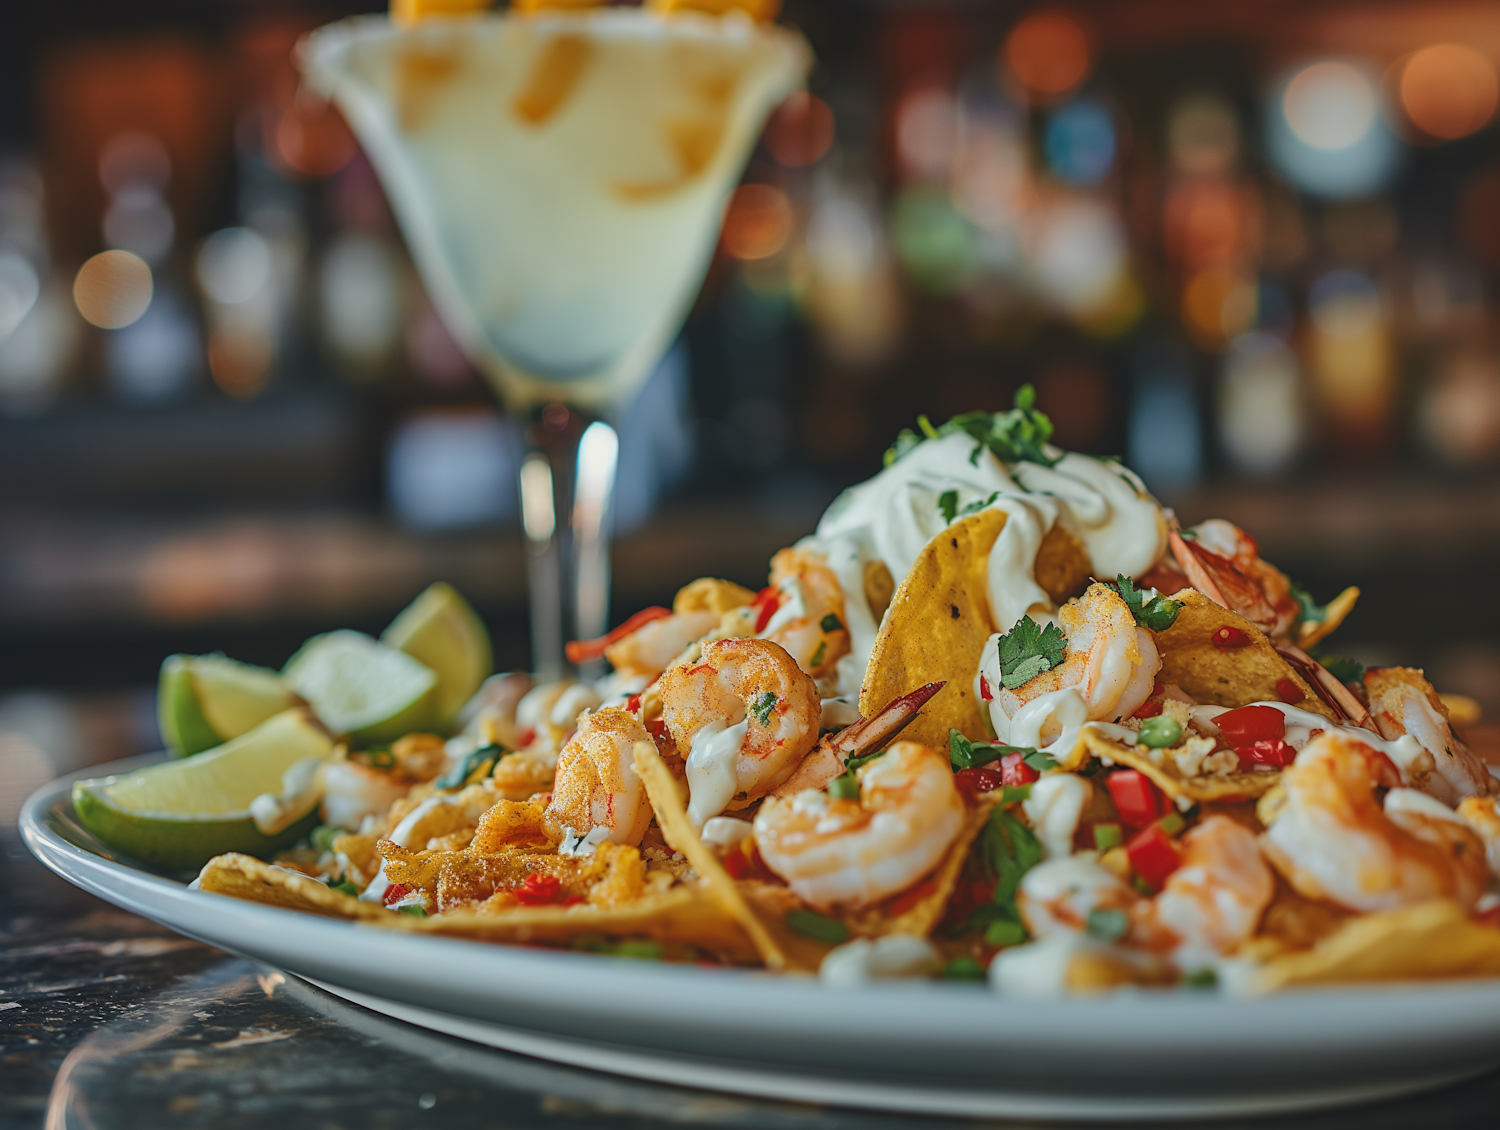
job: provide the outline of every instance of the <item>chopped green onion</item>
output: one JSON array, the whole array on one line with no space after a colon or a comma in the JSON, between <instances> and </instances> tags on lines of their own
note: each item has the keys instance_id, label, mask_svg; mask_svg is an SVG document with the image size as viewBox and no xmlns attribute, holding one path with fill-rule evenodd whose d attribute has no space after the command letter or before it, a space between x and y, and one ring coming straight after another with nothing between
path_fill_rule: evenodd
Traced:
<instances>
[{"instance_id":1,"label":"chopped green onion","mask_svg":"<svg viewBox=\"0 0 1500 1130\"><path fill-rule=\"evenodd\" d=\"M838 616L832 612L823 617L820 623L820 627L823 632L828 633L843 630L844 626Z\"/></svg>"},{"instance_id":2,"label":"chopped green onion","mask_svg":"<svg viewBox=\"0 0 1500 1130\"><path fill-rule=\"evenodd\" d=\"M1182 816L1176 812L1171 812L1155 822L1167 836L1174 836L1181 832L1185 826L1185 822Z\"/></svg>"},{"instance_id":3,"label":"chopped green onion","mask_svg":"<svg viewBox=\"0 0 1500 1130\"><path fill-rule=\"evenodd\" d=\"M1103 940L1113 942L1124 936L1129 928L1129 917L1123 910L1097 908L1089 912L1086 922L1086 930L1090 935Z\"/></svg>"},{"instance_id":4,"label":"chopped green onion","mask_svg":"<svg viewBox=\"0 0 1500 1130\"><path fill-rule=\"evenodd\" d=\"M478 748L469 753L434 782L439 789L455 789L463 787L474 773L484 767L481 779L491 771L493 767L508 752L503 746L491 745Z\"/></svg>"},{"instance_id":5,"label":"chopped green onion","mask_svg":"<svg viewBox=\"0 0 1500 1130\"><path fill-rule=\"evenodd\" d=\"M1202 968L1184 977L1179 984L1179 988L1190 990L1211 990L1218 988L1218 977L1216 971L1211 968Z\"/></svg>"},{"instance_id":6,"label":"chopped green onion","mask_svg":"<svg viewBox=\"0 0 1500 1130\"><path fill-rule=\"evenodd\" d=\"M1029 799L1032 789L1032 784L1017 786L1004 786L1001 795L1001 806L1009 806Z\"/></svg>"},{"instance_id":7,"label":"chopped green onion","mask_svg":"<svg viewBox=\"0 0 1500 1130\"><path fill-rule=\"evenodd\" d=\"M778 701L778 696L770 692L762 692L752 698L749 704L749 710L759 721L763 725L768 725L770 713L775 707Z\"/></svg>"},{"instance_id":8,"label":"chopped green onion","mask_svg":"<svg viewBox=\"0 0 1500 1130\"><path fill-rule=\"evenodd\" d=\"M800 935L831 945L839 945L849 940L849 933L844 924L835 919L807 910L795 910L788 913L784 920L787 928Z\"/></svg>"},{"instance_id":9,"label":"chopped green onion","mask_svg":"<svg viewBox=\"0 0 1500 1130\"><path fill-rule=\"evenodd\" d=\"M1146 719L1142 725L1137 738L1138 744L1153 748L1165 748L1176 744L1182 736L1182 727L1176 719L1166 714L1162 714Z\"/></svg>"},{"instance_id":10,"label":"chopped green onion","mask_svg":"<svg viewBox=\"0 0 1500 1130\"><path fill-rule=\"evenodd\" d=\"M428 913L426 909L422 906L413 904L396 907L398 913L415 917L426 917Z\"/></svg>"},{"instance_id":11,"label":"chopped green onion","mask_svg":"<svg viewBox=\"0 0 1500 1130\"><path fill-rule=\"evenodd\" d=\"M1101 823L1093 826L1093 836L1096 849L1101 852L1107 851L1123 843L1123 834L1121 825L1114 823Z\"/></svg>"},{"instance_id":12,"label":"chopped green onion","mask_svg":"<svg viewBox=\"0 0 1500 1130\"><path fill-rule=\"evenodd\" d=\"M1024 927L1018 922L1003 917L990 923L986 929L984 937L987 944L997 947L1003 947L1021 944L1027 937Z\"/></svg>"},{"instance_id":13,"label":"chopped green onion","mask_svg":"<svg viewBox=\"0 0 1500 1130\"><path fill-rule=\"evenodd\" d=\"M827 787L827 792L832 799L839 800L858 800L860 795L860 784L852 770L841 774L831 780Z\"/></svg>"},{"instance_id":14,"label":"chopped green onion","mask_svg":"<svg viewBox=\"0 0 1500 1130\"><path fill-rule=\"evenodd\" d=\"M619 943L614 947L613 951L616 956L641 960L661 960L665 952L664 948L660 943L648 940L627 940Z\"/></svg>"},{"instance_id":15,"label":"chopped green onion","mask_svg":"<svg viewBox=\"0 0 1500 1130\"><path fill-rule=\"evenodd\" d=\"M397 763L396 757L388 747L373 747L365 751L364 755L367 761L372 767L384 769L393 768Z\"/></svg>"},{"instance_id":16,"label":"chopped green onion","mask_svg":"<svg viewBox=\"0 0 1500 1130\"><path fill-rule=\"evenodd\" d=\"M332 825L320 825L312 830L309 837L312 848L321 854L332 851L334 841L340 836L346 834L347 830L341 827Z\"/></svg>"},{"instance_id":17,"label":"chopped green onion","mask_svg":"<svg viewBox=\"0 0 1500 1130\"><path fill-rule=\"evenodd\" d=\"M355 884L347 880L340 880L342 881L330 884L330 889L336 891L355 897L357 897L359 893L358 889Z\"/></svg>"},{"instance_id":18,"label":"chopped green onion","mask_svg":"<svg viewBox=\"0 0 1500 1130\"><path fill-rule=\"evenodd\" d=\"M822 664L826 651L826 640L820 640L819 644L809 662L811 667L816 668Z\"/></svg>"},{"instance_id":19,"label":"chopped green onion","mask_svg":"<svg viewBox=\"0 0 1500 1130\"><path fill-rule=\"evenodd\" d=\"M984 981L987 977L987 973L983 965L973 957L963 956L950 961L944 970L943 977L948 980L969 981Z\"/></svg>"}]
</instances>

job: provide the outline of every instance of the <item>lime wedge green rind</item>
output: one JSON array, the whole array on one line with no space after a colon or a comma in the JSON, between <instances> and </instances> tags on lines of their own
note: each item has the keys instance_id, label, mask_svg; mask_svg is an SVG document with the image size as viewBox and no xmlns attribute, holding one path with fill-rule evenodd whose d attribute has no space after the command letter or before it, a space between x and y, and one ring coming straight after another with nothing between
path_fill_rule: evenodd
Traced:
<instances>
[{"instance_id":1,"label":"lime wedge green rind","mask_svg":"<svg viewBox=\"0 0 1500 1130\"><path fill-rule=\"evenodd\" d=\"M189 655L172 655L163 662L158 685L158 722L163 741L175 757L185 757L219 745L224 739L215 732L203 714L192 678Z\"/></svg>"},{"instance_id":2,"label":"lime wedge green rind","mask_svg":"<svg viewBox=\"0 0 1500 1130\"><path fill-rule=\"evenodd\" d=\"M450 585L440 582L431 585L394 619L381 635L382 642L411 656L436 673L438 681L433 693L433 702L439 724L444 729L449 728L453 720L493 670L491 642L483 623L468 602Z\"/></svg>"},{"instance_id":3,"label":"lime wedge green rind","mask_svg":"<svg viewBox=\"0 0 1500 1130\"><path fill-rule=\"evenodd\" d=\"M289 661L281 674L290 688L313 705L320 720L330 731L347 736L352 745L359 746L392 741L410 732L434 729L441 724L433 700L438 676L429 668L408 655L355 631L341 630L311 638Z\"/></svg>"}]
</instances>

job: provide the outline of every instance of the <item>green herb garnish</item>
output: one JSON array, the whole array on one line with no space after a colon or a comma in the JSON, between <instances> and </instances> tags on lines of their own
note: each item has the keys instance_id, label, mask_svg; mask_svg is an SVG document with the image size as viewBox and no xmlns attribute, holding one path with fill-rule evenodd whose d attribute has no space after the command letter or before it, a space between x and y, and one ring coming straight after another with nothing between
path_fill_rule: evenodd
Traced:
<instances>
[{"instance_id":1,"label":"green herb garnish","mask_svg":"<svg viewBox=\"0 0 1500 1130\"><path fill-rule=\"evenodd\" d=\"M832 612L823 617L820 623L820 629L826 633L831 633L836 631L843 630L844 626L838 616Z\"/></svg>"},{"instance_id":2,"label":"green herb garnish","mask_svg":"<svg viewBox=\"0 0 1500 1130\"><path fill-rule=\"evenodd\" d=\"M624 940L614 946L612 952L614 956L643 960L661 961L666 951L661 943L648 940Z\"/></svg>"},{"instance_id":3,"label":"green herb garnish","mask_svg":"<svg viewBox=\"0 0 1500 1130\"><path fill-rule=\"evenodd\" d=\"M1216 971L1211 968L1203 968L1185 976L1179 983L1179 988L1190 990L1211 990L1218 988L1218 977Z\"/></svg>"},{"instance_id":4,"label":"green herb garnish","mask_svg":"<svg viewBox=\"0 0 1500 1130\"><path fill-rule=\"evenodd\" d=\"M375 768L388 769L396 766L398 760L388 747L378 746L365 750L363 755L368 764Z\"/></svg>"},{"instance_id":5,"label":"green herb garnish","mask_svg":"<svg viewBox=\"0 0 1500 1130\"><path fill-rule=\"evenodd\" d=\"M347 830L341 827L332 825L320 825L312 830L309 837L312 848L321 854L332 851L334 841L340 836L345 835Z\"/></svg>"},{"instance_id":6,"label":"green herb garnish","mask_svg":"<svg viewBox=\"0 0 1500 1130\"><path fill-rule=\"evenodd\" d=\"M1012 409L1002 413L973 412L957 415L936 429L924 415L918 418L921 436L905 428L899 433L895 443L884 455L884 466L890 466L925 441L961 432L970 435L977 443L969 460L976 465L981 452L987 448L1003 463L1031 462L1046 467L1054 466L1063 457L1051 455L1045 450L1054 430L1049 417L1034 409L1035 391L1028 383L1017 391Z\"/></svg>"},{"instance_id":7,"label":"green herb garnish","mask_svg":"<svg viewBox=\"0 0 1500 1130\"><path fill-rule=\"evenodd\" d=\"M987 973L983 965L973 957L964 956L951 960L943 971L943 979L962 981L984 981L987 977Z\"/></svg>"},{"instance_id":8,"label":"green herb garnish","mask_svg":"<svg viewBox=\"0 0 1500 1130\"><path fill-rule=\"evenodd\" d=\"M350 881L346 879L330 884L330 889L355 897L359 894L358 888Z\"/></svg>"},{"instance_id":9,"label":"green herb garnish","mask_svg":"<svg viewBox=\"0 0 1500 1130\"><path fill-rule=\"evenodd\" d=\"M1025 941L1027 937L1026 929L1018 921L1001 917L994 920L986 927L984 935L986 943L992 946L1001 947L1017 945Z\"/></svg>"},{"instance_id":10,"label":"green herb garnish","mask_svg":"<svg viewBox=\"0 0 1500 1130\"><path fill-rule=\"evenodd\" d=\"M841 921L807 910L793 910L787 914L784 921L787 928L800 935L822 942L833 945L841 944L849 939L849 932Z\"/></svg>"},{"instance_id":11,"label":"green herb garnish","mask_svg":"<svg viewBox=\"0 0 1500 1130\"><path fill-rule=\"evenodd\" d=\"M1037 676L1062 664L1066 658L1067 641L1056 624L1048 623L1044 628L1028 616L1023 616L1008 633L1000 637L998 645L1003 686L1014 690Z\"/></svg>"},{"instance_id":12,"label":"green herb garnish","mask_svg":"<svg viewBox=\"0 0 1500 1130\"><path fill-rule=\"evenodd\" d=\"M426 917L428 913L424 906L414 904L410 904L397 907L397 913L415 917Z\"/></svg>"},{"instance_id":13,"label":"green herb garnish","mask_svg":"<svg viewBox=\"0 0 1500 1130\"><path fill-rule=\"evenodd\" d=\"M860 785L855 771L886 753L884 749L869 754L850 757L846 763L846 770L828 783L827 791L833 799L858 799L860 795Z\"/></svg>"},{"instance_id":14,"label":"green herb garnish","mask_svg":"<svg viewBox=\"0 0 1500 1130\"><path fill-rule=\"evenodd\" d=\"M1030 784L1018 786L1004 786L1002 790L1001 799L1002 806L1008 806L1028 800L1033 789Z\"/></svg>"},{"instance_id":15,"label":"green herb garnish","mask_svg":"<svg viewBox=\"0 0 1500 1130\"><path fill-rule=\"evenodd\" d=\"M1355 659L1315 651L1310 655L1340 681L1345 684L1358 683L1364 679L1365 666Z\"/></svg>"},{"instance_id":16,"label":"green herb garnish","mask_svg":"<svg viewBox=\"0 0 1500 1130\"><path fill-rule=\"evenodd\" d=\"M971 924L984 926L987 941L993 931L997 936L1014 937L1013 941L992 941L991 944L1017 944L1026 937L1014 899L1023 875L1040 861L1042 854L1041 847L1030 829L1003 808L998 808L992 814L981 835L981 853L997 880L992 906L980 908L970 919ZM1011 923L1015 929L1009 930L998 925L1002 922Z\"/></svg>"},{"instance_id":17,"label":"green herb garnish","mask_svg":"<svg viewBox=\"0 0 1500 1130\"><path fill-rule=\"evenodd\" d=\"M1095 908L1088 914L1085 927L1088 934L1105 941L1113 942L1124 936L1129 929L1129 917L1124 911L1116 909Z\"/></svg>"},{"instance_id":18,"label":"green herb garnish","mask_svg":"<svg viewBox=\"0 0 1500 1130\"><path fill-rule=\"evenodd\" d=\"M503 747L496 745L490 745L473 750L437 779L434 783L440 789L454 789L461 788L475 772L482 768L481 779L492 771L493 767L508 751Z\"/></svg>"},{"instance_id":19,"label":"green herb garnish","mask_svg":"<svg viewBox=\"0 0 1500 1130\"><path fill-rule=\"evenodd\" d=\"M1056 767L1056 761L1049 755L1030 747L1019 747L1002 744L990 744L973 742L955 729L949 729L950 762L955 771L983 766L1010 754L1019 753L1028 765L1040 772Z\"/></svg>"},{"instance_id":20,"label":"green herb garnish","mask_svg":"<svg viewBox=\"0 0 1500 1130\"><path fill-rule=\"evenodd\" d=\"M826 640L820 640L819 644L808 664L814 668L818 667L823 661L824 656L826 652Z\"/></svg>"},{"instance_id":21,"label":"green herb garnish","mask_svg":"<svg viewBox=\"0 0 1500 1130\"><path fill-rule=\"evenodd\" d=\"M1327 617L1327 609L1325 605L1319 605L1304 586L1296 582L1290 582L1290 593L1298 601L1301 611L1300 619L1304 622L1311 623L1320 623Z\"/></svg>"},{"instance_id":22,"label":"green herb garnish","mask_svg":"<svg viewBox=\"0 0 1500 1130\"><path fill-rule=\"evenodd\" d=\"M763 692L756 695L750 700L749 707L750 713L755 716L762 725L768 725L770 713L775 707L778 701L778 696L770 692Z\"/></svg>"},{"instance_id":23,"label":"green herb garnish","mask_svg":"<svg viewBox=\"0 0 1500 1130\"><path fill-rule=\"evenodd\" d=\"M994 502L998 497L998 491L992 493L988 498L971 502L961 508L958 507L958 494L956 490L947 490L938 497L937 506L946 524L952 524L956 519L980 512Z\"/></svg>"},{"instance_id":24,"label":"green herb garnish","mask_svg":"<svg viewBox=\"0 0 1500 1130\"><path fill-rule=\"evenodd\" d=\"M1138 626L1157 632L1165 631L1174 624L1182 607L1181 603L1161 596L1152 589L1139 590L1135 587L1133 579L1117 573L1117 581L1109 585L1118 591L1132 613ZM1145 599L1147 592L1151 594L1150 600Z\"/></svg>"}]
</instances>

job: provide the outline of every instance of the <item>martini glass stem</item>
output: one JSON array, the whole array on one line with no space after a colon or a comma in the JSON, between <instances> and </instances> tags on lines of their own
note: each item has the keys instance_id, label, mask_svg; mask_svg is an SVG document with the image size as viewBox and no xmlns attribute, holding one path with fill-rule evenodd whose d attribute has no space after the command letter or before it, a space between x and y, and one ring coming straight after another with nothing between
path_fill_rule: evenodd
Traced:
<instances>
[{"instance_id":1,"label":"martini glass stem","mask_svg":"<svg viewBox=\"0 0 1500 1130\"><path fill-rule=\"evenodd\" d=\"M617 464L618 442L614 430L601 421L591 421L574 407L551 403L536 412L526 435L532 449L522 462L520 480L523 525L526 537L534 670L545 680L563 679L574 672L566 656L566 640L601 637L607 626L610 575L608 521ZM600 660L582 662L577 674L596 679L603 669Z\"/></svg>"}]
</instances>

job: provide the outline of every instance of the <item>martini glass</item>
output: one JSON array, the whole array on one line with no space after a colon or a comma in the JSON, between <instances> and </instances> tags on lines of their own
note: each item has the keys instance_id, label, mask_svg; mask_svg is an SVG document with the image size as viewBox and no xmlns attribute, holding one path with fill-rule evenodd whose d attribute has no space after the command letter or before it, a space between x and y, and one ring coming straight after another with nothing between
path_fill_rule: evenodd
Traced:
<instances>
[{"instance_id":1,"label":"martini glass","mask_svg":"<svg viewBox=\"0 0 1500 1130\"><path fill-rule=\"evenodd\" d=\"M672 340L701 284L731 192L770 109L801 83L812 58L799 34L740 15L663 14L640 8L601 8L582 11L434 17L404 27L384 17L356 17L321 28L303 41L300 61L312 85L341 106L383 183L420 273L445 323L517 419L528 421L519 495L528 546L534 668L548 678L566 673L564 639L601 636L608 616L608 515L618 440L604 419L638 391Z\"/></svg>"}]
</instances>

